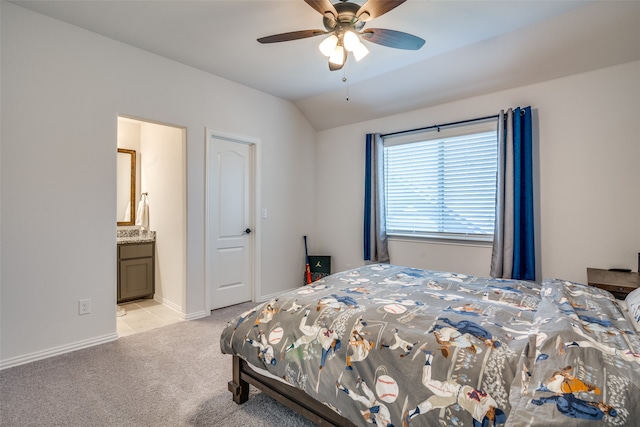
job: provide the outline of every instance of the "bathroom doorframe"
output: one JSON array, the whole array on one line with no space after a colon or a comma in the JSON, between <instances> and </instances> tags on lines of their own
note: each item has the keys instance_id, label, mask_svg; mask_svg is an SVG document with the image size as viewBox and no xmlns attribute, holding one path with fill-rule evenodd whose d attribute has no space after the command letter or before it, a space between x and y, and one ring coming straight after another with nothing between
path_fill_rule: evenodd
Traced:
<instances>
[{"instance_id":1,"label":"bathroom doorframe","mask_svg":"<svg viewBox=\"0 0 640 427\"><path fill-rule=\"evenodd\" d=\"M188 223L187 211L188 198L187 193L187 150L188 131L187 127L175 124L124 114L118 114L117 119L131 120L137 122L177 129L181 131L180 148L181 155L179 162L181 181L181 205L180 209L182 217L182 222L180 225L180 236L179 238L182 248L180 252L180 271L175 275L180 277L179 301L169 300L164 296L157 293L158 288L156 283L153 299L159 302L177 312L185 320L188 318L187 311L187 221ZM156 244L156 272L158 272L159 258ZM141 167L137 170L141 173ZM141 187L138 192L142 191Z\"/></svg>"},{"instance_id":2,"label":"bathroom doorframe","mask_svg":"<svg viewBox=\"0 0 640 427\"><path fill-rule=\"evenodd\" d=\"M261 238L260 215L261 209L259 201L261 200L261 139L254 137L228 133L206 128L205 135L205 249L205 264L205 284L204 289L205 311L209 316L212 309L211 299L213 291L211 266L209 260L209 254L215 249L211 247L210 238L212 227L210 223L210 215L213 209L210 198L209 178L211 172L208 161L213 138L225 139L236 143L249 145L252 157L250 192L250 197L252 208L250 212L250 219L252 231L249 245L250 251L251 300L256 302L261 294L261 281L260 277L261 267Z\"/></svg>"}]
</instances>

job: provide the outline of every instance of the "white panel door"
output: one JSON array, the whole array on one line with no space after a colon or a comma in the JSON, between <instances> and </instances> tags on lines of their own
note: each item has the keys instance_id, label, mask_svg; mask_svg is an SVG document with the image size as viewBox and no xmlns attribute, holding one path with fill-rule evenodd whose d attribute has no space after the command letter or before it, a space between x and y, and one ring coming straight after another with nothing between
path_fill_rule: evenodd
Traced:
<instances>
[{"instance_id":1,"label":"white panel door","mask_svg":"<svg viewBox=\"0 0 640 427\"><path fill-rule=\"evenodd\" d=\"M207 235L209 240L207 244L207 277L209 281L210 307L214 309L252 300L251 237L251 204L252 150L249 144L210 135L207 148Z\"/></svg>"}]
</instances>

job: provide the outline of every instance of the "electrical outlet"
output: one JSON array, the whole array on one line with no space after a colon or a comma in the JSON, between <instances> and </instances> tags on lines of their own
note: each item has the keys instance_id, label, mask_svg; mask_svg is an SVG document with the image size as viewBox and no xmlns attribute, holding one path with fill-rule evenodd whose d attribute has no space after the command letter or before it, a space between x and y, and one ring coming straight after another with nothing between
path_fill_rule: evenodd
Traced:
<instances>
[{"instance_id":1,"label":"electrical outlet","mask_svg":"<svg viewBox=\"0 0 640 427\"><path fill-rule=\"evenodd\" d=\"M91 312L91 300L89 299L81 299L83 300L79 300L78 309L78 313L79 315L90 314Z\"/></svg>"}]
</instances>

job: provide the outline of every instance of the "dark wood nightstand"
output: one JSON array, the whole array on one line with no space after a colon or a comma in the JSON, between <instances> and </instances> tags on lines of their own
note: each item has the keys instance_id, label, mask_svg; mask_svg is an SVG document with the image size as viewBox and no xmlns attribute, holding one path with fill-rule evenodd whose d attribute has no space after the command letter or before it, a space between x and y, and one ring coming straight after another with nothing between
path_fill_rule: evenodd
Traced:
<instances>
[{"instance_id":1,"label":"dark wood nightstand","mask_svg":"<svg viewBox=\"0 0 640 427\"><path fill-rule=\"evenodd\" d=\"M603 269L587 268L588 281L588 285L597 287L609 291L618 299L624 299L631 292L639 287L640 287L640 273L636 272L624 272L607 270Z\"/></svg>"}]
</instances>

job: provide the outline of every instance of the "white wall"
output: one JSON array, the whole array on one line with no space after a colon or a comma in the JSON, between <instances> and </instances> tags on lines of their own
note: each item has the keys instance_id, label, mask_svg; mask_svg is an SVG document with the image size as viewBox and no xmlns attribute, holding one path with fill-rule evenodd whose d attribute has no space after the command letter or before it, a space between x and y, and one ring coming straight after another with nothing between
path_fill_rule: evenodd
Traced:
<instances>
[{"instance_id":1,"label":"white wall","mask_svg":"<svg viewBox=\"0 0 640 427\"><path fill-rule=\"evenodd\" d=\"M117 116L121 114L186 127L187 187L186 287L182 308L186 316L204 312L204 146L206 128L259 138L262 146L261 182L263 206L269 208L269 218L253 226L261 234L262 270L258 272L264 294L274 293L300 281L300 269L303 264L302 235L309 233L313 219L313 186L299 177L314 176L312 159L315 134L309 124L291 103L46 17L1 1L1 94L2 120L0 156L1 188L0 366L5 367L115 338L116 262L115 240L116 160ZM78 316L78 299L92 299L92 314Z\"/></svg>"},{"instance_id":2,"label":"white wall","mask_svg":"<svg viewBox=\"0 0 640 427\"><path fill-rule=\"evenodd\" d=\"M184 208L186 204L186 175L183 167L186 154L184 143L184 129L143 122L141 126L141 192L148 192L149 212L149 229L156 231L155 295L156 299L179 311L184 312L186 281L186 212Z\"/></svg>"},{"instance_id":3,"label":"white wall","mask_svg":"<svg viewBox=\"0 0 640 427\"><path fill-rule=\"evenodd\" d=\"M315 252L332 254L334 271L362 265L362 232L364 145L365 134L369 132L390 132L496 114L503 108L531 105L534 111L534 123L540 169L537 186L540 279L551 276L586 283L586 267L626 267L635 270L640 249L640 142L636 125L640 122L640 61L432 107L318 133L316 152L316 194L319 201L316 211ZM485 276L489 275L490 248L392 242L390 249L392 263L439 270L454 271Z\"/></svg>"}]
</instances>

